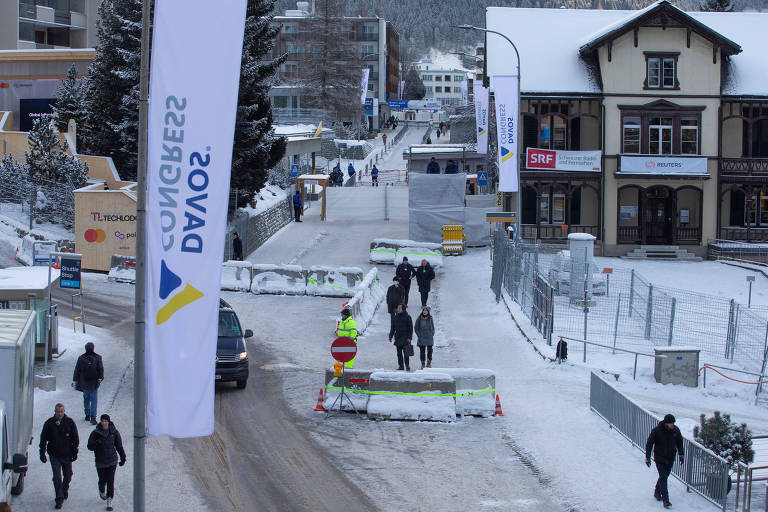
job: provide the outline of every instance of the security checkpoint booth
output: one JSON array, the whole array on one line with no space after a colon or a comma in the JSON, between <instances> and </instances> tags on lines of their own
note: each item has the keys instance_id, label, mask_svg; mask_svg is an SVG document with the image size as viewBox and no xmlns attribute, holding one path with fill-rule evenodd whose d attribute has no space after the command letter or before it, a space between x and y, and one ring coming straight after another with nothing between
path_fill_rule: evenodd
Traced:
<instances>
[{"instance_id":1,"label":"security checkpoint booth","mask_svg":"<svg viewBox=\"0 0 768 512\"><path fill-rule=\"evenodd\" d=\"M330 178L329 175L321 174L304 174L296 178L296 186L301 195L302 204L305 204L305 199L307 194L306 187L320 186L322 189L320 193L321 206L320 221L326 221L326 192Z\"/></svg>"}]
</instances>

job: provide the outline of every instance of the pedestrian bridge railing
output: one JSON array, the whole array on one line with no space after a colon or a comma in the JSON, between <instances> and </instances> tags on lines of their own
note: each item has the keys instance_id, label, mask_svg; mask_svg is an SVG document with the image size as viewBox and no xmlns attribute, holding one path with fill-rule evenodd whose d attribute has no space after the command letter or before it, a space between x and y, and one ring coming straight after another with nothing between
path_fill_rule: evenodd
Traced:
<instances>
[{"instance_id":1,"label":"pedestrian bridge railing","mask_svg":"<svg viewBox=\"0 0 768 512\"><path fill-rule=\"evenodd\" d=\"M646 441L652 429L658 425L660 419L638 405L617 390L593 371L590 386L590 408L607 422L614 429L626 438L636 447L644 452ZM696 442L683 437L684 455L684 465L675 462L671 474L686 485L687 490L695 492L714 505L726 511L729 474L728 462Z\"/></svg>"}]
</instances>

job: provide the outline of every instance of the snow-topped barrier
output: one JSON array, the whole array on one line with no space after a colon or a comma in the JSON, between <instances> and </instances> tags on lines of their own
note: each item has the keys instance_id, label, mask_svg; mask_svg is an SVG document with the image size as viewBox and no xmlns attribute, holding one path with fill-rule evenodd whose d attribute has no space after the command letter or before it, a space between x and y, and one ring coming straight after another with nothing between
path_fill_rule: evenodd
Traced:
<instances>
[{"instance_id":1,"label":"snow-topped barrier","mask_svg":"<svg viewBox=\"0 0 768 512\"><path fill-rule=\"evenodd\" d=\"M369 260L375 263L398 264L402 261L402 257L406 255L415 267L420 263L421 259L425 259L434 267L439 267L443 264L442 245L437 243L423 242L408 240L387 239L381 238L371 240Z\"/></svg>"},{"instance_id":2,"label":"snow-topped barrier","mask_svg":"<svg viewBox=\"0 0 768 512\"><path fill-rule=\"evenodd\" d=\"M456 394L456 382L449 374L433 372L376 371L370 375L370 392L367 411L369 417L374 419L452 421L456 419L456 407L454 395Z\"/></svg>"},{"instance_id":3,"label":"snow-topped barrier","mask_svg":"<svg viewBox=\"0 0 768 512\"><path fill-rule=\"evenodd\" d=\"M302 266L292 265L258 264L253 264L252 269L252 273L251 292L258 294L271 294L306 295L306 274Z\"/></svg>"},{"instance_id":4,"label":"snow-topped barrier","mask_svg":"<svg viewBox=\"0 0 768 512\"><path fill-rule=\"evenodd\" d=\"M342 297L353 297L357 291L357 287L363 282L363 273L362 269L355 267L340 267L312 266L307 273L307 278L306 291L307 295L319 296Z\"/></svg>"},{"instance_id":5,"label":"snow-topped barrier","mask_svg":"<svg viewBox=\"0 0 768 512\"><path fill-rule=\"evenodd\" d=\"M485 369L455 368L430 368L422 370L428 373L433 372L449 375L456 381L456 415L471 415L487 417L493 415L495 411L495 375L493 371Z\"/></svg>"},{"instance_id":6,"label":"snow-topped barrier","mask_svg":"<svg viewBox=\"0 0 768 512\"><path fill-rule=\"evenodd\" d=\"M108 276L108 280L118 282L135 283L136 279L136 258L133 256L114 254L111 256L110 269Z\"/></svg>"},{"instance_id":7,"label":"snow-topped barrier","mask_svg":"<svg viewBox=\"0 0 768 512\"><path fill-rule=\"evenodd\" d=\"M366 275L362 282L358 285L356 293L346 304L351 310L353 317L356 321L358 333L363 333L372 320L379 305L383 301L386 291L384 287L378 279L378 270L374 266Z\"/></svg>"},{"instance_id":8,"label":"snow-topped barrier","mask_svg":"<svg viewBox=\"0 0 768 512\"><path fill-rule=\"evenodd\" d=\"M324 404L326 408L330 410L331 406L338 398L341 392L342 380L345 390L345 396L348 396L352 406L345 400L342 407L343 410L352 410L352 407L359 411L366 411L369 397L370 383L370 377L372 373L383 370L359 369L345 369L343 377L335 377L332 369L327 369L325 373L325 393ZM339 404L338 401L333 408L338 411Z\"/></svg>"},{"instance_id":9,"label":"snow-topped barrier","mask_svg":"<svg viewBox=\"0 0 768 512\"><path fill-rule=\"evenodd\" d=\"M26 266L32 266L34 262L34 244L35 240L31 235L26 235L21 240L21 242L16 251L15 260L20 263Z\"/></svg>"},{"instance_id":10,"label":"snow-topped barrier","mask_svg":"<svg viewBox=\"0 0 768 512\"><path fill-rule=\"evenodd\" d=\"M222 266L221 283L221 290L238 291L250 291L252 279L252 270L253 264L248 261L242 261L230 260L224 262Z\"/></svg>"}]
</instances>

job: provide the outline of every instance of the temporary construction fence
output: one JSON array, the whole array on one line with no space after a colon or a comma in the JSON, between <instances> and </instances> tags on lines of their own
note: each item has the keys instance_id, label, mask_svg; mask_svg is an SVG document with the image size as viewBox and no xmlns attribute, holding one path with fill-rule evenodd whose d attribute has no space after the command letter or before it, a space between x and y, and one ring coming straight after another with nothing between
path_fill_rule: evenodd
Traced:
<instances>
[{"instance_id":1,"label":"temporary construction fence","mask_svg":"<svg viewBox=\"0 0 768 512\"><path fill-rule=\"evenodd\" d=\"M644 451L647 439L652 429L658 425L660 420L625 396L592 371L590 387L590 408L609 423L611 427L628 439L634 446ZM728 462L696 442L683 437L684 464L674 463L671 474L687 486L687 490L695 492L724 511L726 510L729 473Z\"/></svg>"},{"instance_id":2,"label":"temporary construction fence","mask_svg":"<svg viewBox=\"0 0 768 512\"><path fill-rule=\"evenodd\" d=\"M631 269L612 269L611 273L604 273L605 269L590 268L586 273L584 269L564 268L555 264L554 248L539 244L511 243L503 231L497 231L494 236L492 287L498 300L503 292L517 302L535 327L551 345L553 335L577 338L630 349L647 349L653 346L693 346L699 348L711 363L736 363L746 369L761 373L766 371L766 343L768 339L768 308L761 306L748 307L731 299L653 284ZM564 288L570 285L569 272L590 276L588 286L581 286L580 295L564 292Z\"/></svg>"}]
</instances>

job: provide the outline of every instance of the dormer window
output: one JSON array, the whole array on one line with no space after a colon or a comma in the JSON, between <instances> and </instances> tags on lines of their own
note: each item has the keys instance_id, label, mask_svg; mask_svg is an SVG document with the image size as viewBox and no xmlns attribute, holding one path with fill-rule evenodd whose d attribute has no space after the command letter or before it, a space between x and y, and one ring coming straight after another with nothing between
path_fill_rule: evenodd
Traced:
<instances>
[{"instance_id":1,"label":"dormer window","mask_svg":"<svg viewBox=\"0 0 768 512\"><path fill-rule=\"evenodd\" d=\"M679 53L654 53L646 52L646 79L644 83L644 89L664 89L679 90L679 82L677 76L677 62Z\"/></svg>"}]
</instances>

